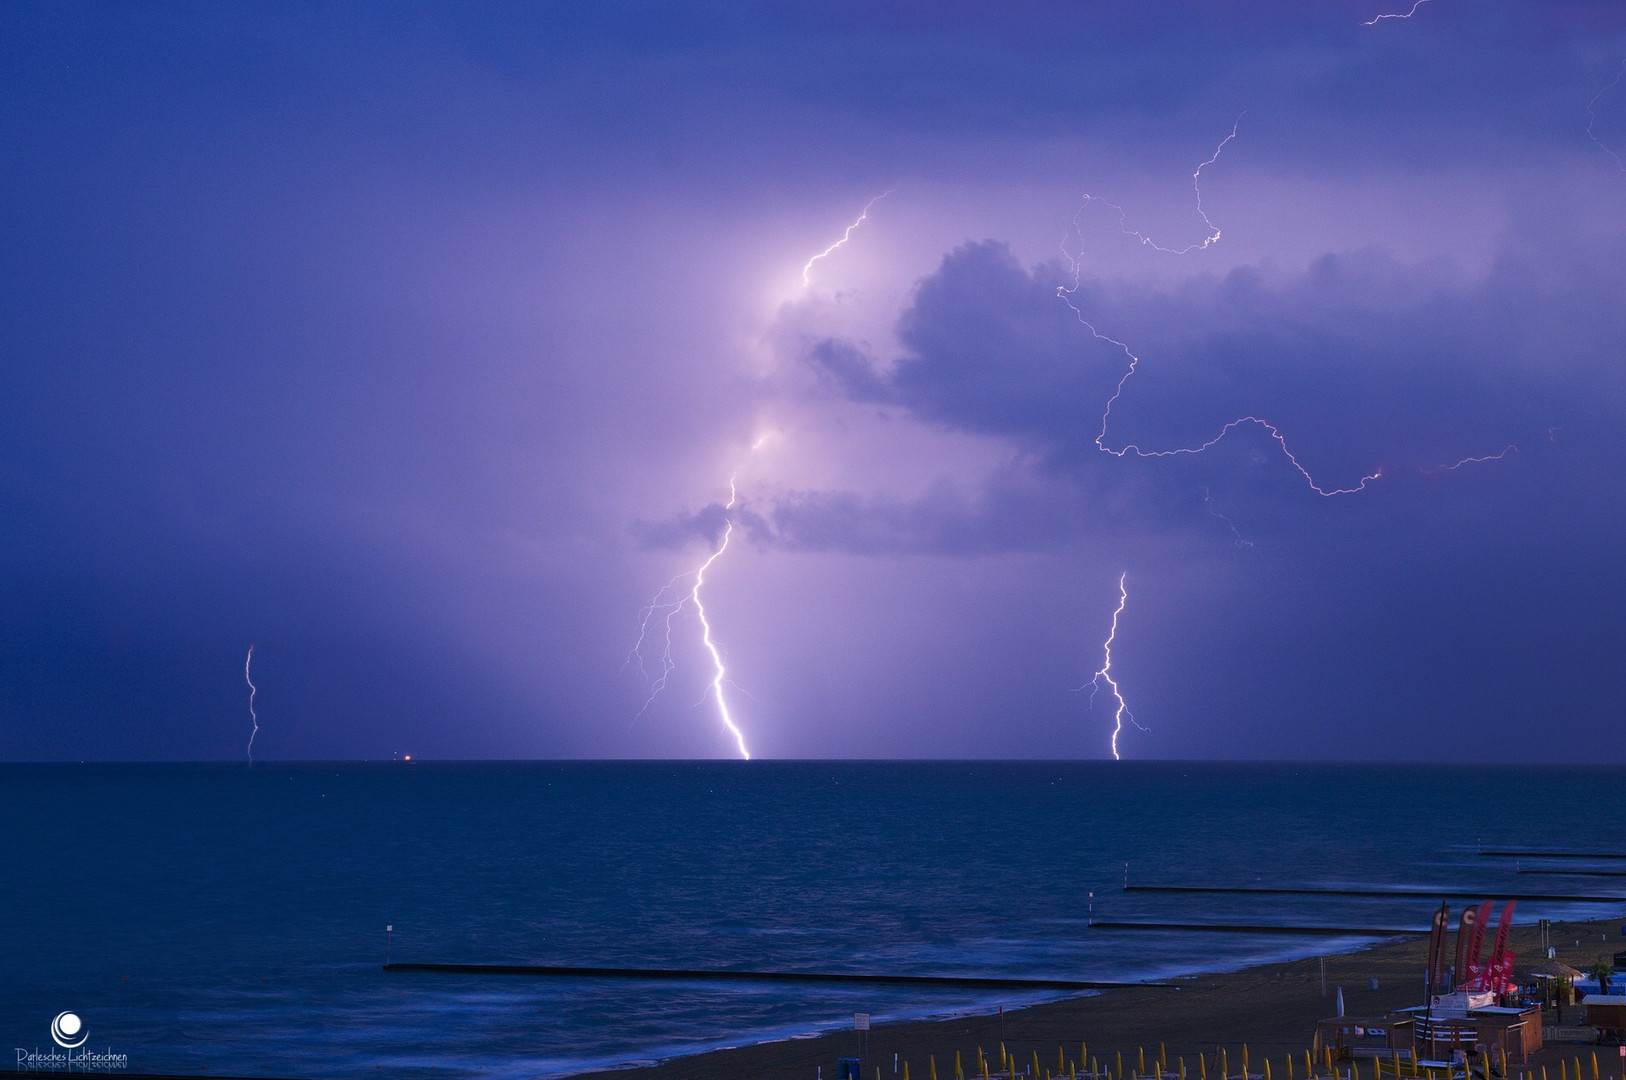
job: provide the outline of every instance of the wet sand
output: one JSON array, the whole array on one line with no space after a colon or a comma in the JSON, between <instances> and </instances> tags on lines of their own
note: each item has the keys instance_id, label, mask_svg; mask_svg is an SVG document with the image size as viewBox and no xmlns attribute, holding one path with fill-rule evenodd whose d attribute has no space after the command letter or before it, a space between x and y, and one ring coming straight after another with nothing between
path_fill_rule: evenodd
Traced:
<instances>
[{"instance_id":1,"label":"wet sand","mask_svg":"<svg viewBox=\"0 0 1626 1080\"><path fill-rule=\"evenodd\" d=\"M1335 991L1343 987L1347 1016L1379 1016L1392 1009L1423 1003L1428 938L1396 939L1359 952L1172 979L1173 989L1135 987L1014 1010L959 1018L879 1024L870 1030L865 1078L892 1079L894 1057L908 1064L912 1080L929 1080L928 1055L935 1056L939 1080L952 1080L955 1052L960 1050L970 1077L979 1045L997 1063L1000 1043L1029 1067L1035 1050L1043 1069L1058 1069L1058 1049L1075 1061L1084 1042L1090 1055L1115 1072L1115 1055L1122 1052L1126 1069L1134 1069L1141 1047L1154 1060L1162 1043L1171 1062L1183 1054L1195 1076L1196 1056L1226 1048L1234 1071L1245 1043L1255 1064L1269 1056L1281 1070L1286 1054L1297 1054L1301 1066L1318 1020L1335 1015ZM583 1075L626 1080L817 1080L821 1066L825 1080L834 1080L836 1058L858 1056L858 1034L850 1029L807 1039L785 1040L682 1057L652 1066ZM1594 922L1554 922L1551 933L1558 959L1582 970L1626 947L1620 936L1623 918ZM1518 974L1543 961L1537 927L1515 926L1512 936ZM1549 1062L1556 1080L1558 1062L1578 1055L1589 1060L1594 1047L1568 1044L1549 1048L1532 1060L1532 1068ZM1599 1055L1605 1077L1622 1075L1622 1060L1612 1046ZM1580 1023L1581 1008L1566 1010L1565 1023Z\"/></svg>"}]
</instances>

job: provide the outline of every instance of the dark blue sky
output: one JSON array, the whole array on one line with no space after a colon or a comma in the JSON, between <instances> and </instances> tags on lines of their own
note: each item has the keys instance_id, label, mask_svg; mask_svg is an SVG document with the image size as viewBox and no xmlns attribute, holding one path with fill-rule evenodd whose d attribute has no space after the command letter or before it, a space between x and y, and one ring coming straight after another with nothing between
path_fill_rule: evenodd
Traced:
<instances>
[{"instance_id":1,"label":"dark blue sky","mask_svg":"<svg viewBox=\"0 0 1626 1080\"><path fill-rule=\"evenodd\" d=\"M1112 670L1138 721L1119 740L1125 757L1625 760L1626 304L1626 12L1613 3L1423 3L1412 18L1363 22L1410 5L1321 0L1261 4L787 5L0 5L0 759L241 758L250 732L243 656L254 643L260 758L732 755L694 609L672 615L672 675L651 703L635 657L641 605L728 540L703 592L733 720L757 757L1104 757L1113 717L1087 690L1127 574ZM1121 456L1201 445L1245 415L1270 424L1319 488L1363 491L1322 497L1261 424L1242 424L1200 455Z\"/></svg>"}]
</instances>

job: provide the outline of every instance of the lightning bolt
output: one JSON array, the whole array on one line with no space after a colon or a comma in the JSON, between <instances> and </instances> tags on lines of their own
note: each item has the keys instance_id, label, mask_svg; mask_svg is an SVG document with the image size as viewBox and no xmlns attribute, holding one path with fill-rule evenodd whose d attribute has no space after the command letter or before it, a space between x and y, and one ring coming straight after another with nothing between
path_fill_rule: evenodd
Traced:
<instances>
[{"instance_id":1,"label":"lightning bolt","mask_svg":"<svg viewBox=\"0 0 1626 1080\"><path fill-rule=\"evenodd\" d=\"M676 666L670 653L674 620L685 607L693 605L701 628L701 641L712 659L713 675L706 692L715 699L721 723L733 739L742 758L749 761L751 757L742 732L733 719L724 690L724 684L728 681L721 652L715 641L701 595L706 573L726 551L730 543L734 522L730 513L719 545L700 565L669 580L640 612L640 628L638 638L627 660L628 665L635 659L649 684L645 700L634 720L644 712L665 687L669 676ZM644 644L652 635L652 630L662 636L659 675L650 681L644 662ZM732 512L738 501L736 480L730 478L730 497L724 509ZM680 589L680 582L693 578L692 586L686 590ZM759 439L753 450L764 441Z\"/></svg>"},{"instance_id":2,"label":"lightning bolt","mask_svg":"<svg viewBox=\"0 0 1626 1080\"><path fill-rule=\"evenodd\" d=\"M1496 454L1466 457L1454 463L1437 466L1434 471L1453 471L1467 465L1471 464L1503 460L1508 454L1518 452L1518 447L1514 444L1508 444L1503 450Z\"/></svg>"},{"instance_id":3,"label":"lightning bolt","mask_svg":"<svg viewBox=\"0 0 1626 1080\"><path fill-rule=\"evenodd\" d=\"M1220 231L1202 208L1200 182L1203 169L1218 159L1225 146L1237 137L1241 116L1207 161L1194 170L1193 179L1199 213L1209 228L1209 234L1203 241L1181 248L1172 248L1158 244L1144 234L1127 226L1122 209L1087 193L1060 248L1072 267L1072 285L1058 285L1057 295L1073 312L1081 325L1097 340L1110 345L1122 352L1129 362L1103 409L1100 428L1093 441L1098 449L1120 459L1125 457L1156 458L1201 454L1219 442L1234 429L1247 425L1257 426L1267 432L1293 467L1316 494L1328 497L1359 492L1382 475L1381 469L1365 475L1350 487L1323 487L1295 455L1277 426L1257 416L1249 415L1228 422L1211 438L1196 445L1168 449L1148 450L1133 441L1116 447L1107 444L1107 433L1113 409L1142 360L1126 342L1103 333L1073 301L1081 285L1081 270L1083 254L1081 218L1091 202L1101 202L1117 210L1122 232L1161 252L1182 255L1206 249L1219 239ZM1077 252L1068 251L1068 235L1079 239Z\"/></svg>"},{"instance_id":4,"label":"lightning bolt","mask_svg":"<svg viewBox=\"0 0 1626 1080\"><path fill-rule=\"evenodd\" d=\"M1209 231L1203 240L1177 249L1160 245L1150 237L1128 225L1126 212L1121 206L1099 197L1087 193L1083 195L1081 208L1073 221L1076 229L1079 217L1090 202L1100 202L1113 210L1118 218L1121 232L1125 235L1134 237L1140 244L1166 254L1182 255L1204 250L1217 243L1221 237L1221 230L1210 218L1203 205L1200 181L1203 170L1217 161L1226 146L1237 137L1240 123L1245 112L1238 116L1230 133L1219 143L1211 157L1196 167L1192 177L1197 211Z\"/></svg>"},{"instance_id":5,"label":"lightning bolt","mask_svg":"<svg viewBox=\"0 0 1626 1080\"><path fill-rule=\"evenodd\" d=\"M1595 133L1596 115L1596 106L1601 98L1620 83L1623 76L1626 76L1626 60L1623 59L1621 67L1612 81L1600 89L1587 105L1587 112L1589 118L1586 133L1591 140L1614 159L1621 171L1626 172L1626 161L1615 151L1601 140Z\"/></svg>"},{"instance_id":6,"label":"lightning bolt","mask_svg":"<svg viewBox=\"0 0 1626 1080\"><path fill-rule=\"evenodd\" d=\"M1201 454L1217 444L1235 429L1249 425L1262 429L1277 445L1282 454L1315 494L1327 497L1360 493L1384 474L1380 468L1362 476L1349 487L1324 487L1295 455L1278 425L1252 414L1229 421L1212 437L1194 445L1163 449L1147 449L1132 441L1110 446L1106 438L1114 407L1119 401L1142 359L1127 343L1102 332L1073 300L1081 286L1083 247L1081 218L1091 203L1098 202L1111 208L1118 216L1121 231L1159 252L1181 256L1207 249L1220 239L1221 232L1203 208L1200 182L1203 169L1217 161L1226 146L1237 137L1241 115L1227 136L1221 141L1212 155L1193 172L1193 184L1198 212L1210 232L1202 241L1180 248L1165 247L1139 231L1129 227L1122 207L1086 193L1060 248L1072 269L1072 283L1057 286L1057 294L1093 338L1122 352L1128 363L1103 409L1100 428L1093 440L1098 449L1115 457L1161 458ZM1441 466L1434 471L1453 470L1469 463L1499 460L1517 448L1511 445L1498 454L1466 458L1454 464ZM1076 237L1077 251L1069 250L1068 240ZM1400 17L1407 17L1428 0L1418 0L1409 14ZM1621 73L1626 76L1626 63Z\"/></svg>"},{"instance_id":7,"label":"lightning bolt","mask_svg":"<svg viewBox=\"0 0 1626 1080\"><path fill-rule=\"evenodd\" d=\"M1090 682L1091 696L1088 708L1093 710L1096 696L1104 683L1117 704L1114 719L1115 724L1111 737L1111 752L1114 760L1121 760L1118 745L1118 740L1125 718L1142 730L1147 730L1135 720L1111 672L1112 658L1112 648L1118 629L1118 621L1125 609L1127 602L1126 578L1127 572L1121 574L1119 583L1120 597L1117 607L1113 613L1109 635L1103 645L1104 662L1102 667L1095 673Z\"/></svg>"},{"instance_id":8,"label":"lightning bolt","mask_svg":"<svg viewBox=\"0 0 1626 1080\"><path fill-rule=\"evenodd\" d=\"M749 761L750 755L741 732L732 719L723 690L726 675L720 652L712 637L710 624L701 599L701 592L705 573L727 549L733 528L733 521L731 515L726 524L722 539L716 551L695 571L693 588L690 595L702 628L702 640L713 661L714 672L710 687L717 704L720 720L733 737L742 758ZM730 499L724 508L732 511L737 501L736 483L730 478Z\"/></svg>"},{"instance_id":9,"label":"lightning bolt","mask_svg":"<svg viewBox=\"0 0 1626 1080\"><path fill-rule=\"evenodd\" d=\"M831 244L825 249L809 258L802 269L802 280L805 288L811 285L810 275L815 263L827 257L845 245L850 239L855 230L867 219L867 214L874 205L894 192L897 189L891 189L871 199L865 206L858 217L846 228L841 238Z\"/></svg>"},{"instance_id":10,"label":"lightning bolt","mask_svg":"<svg viewBox=\"0 0 1626 1080\"><path fill-rule=\"evenodd\" d=\"M253 728L247 747L247 755L249 762L253 763L252 748L259 729L255 707L255 697L257 690L251 678L251 666L254 647L251 643L248 651L244 667L245 680L250 690L249 706Z\"/></svg>"},{"instance_id":11,"label":"lightning bolt","mask_svg":"<svg viewBox=\"0 0 1626 1080\"><path fill-rule=\"evenodd\" d=\"M1226 524L1233 536L1233 545L1239 548L1255 548L1254 542L1245 538L1232 520L1217 510L1210 490L1206 487L1201 487L1204 505L1210 515Z\"/></svg>"},{"instance_id":12,"label":"lightning bolt","mask_svg":"<svg viewBox=\"0 0 1626 1080\"><path fill-rule=\"evenodd\" d=\"M1120 350L1128 360L1128 365L1101 411L1101 431L1095 434L1096 449L1114 457L1176 457L1183 454L1201 454L1240 426L1253 425L1266 430L1288 461L1315 493L1328 498L1337 494L1354 494L1385 474L1381 467L1362 477L1349 488L1324 488L1298 458L1277 426L1256 416L1241 416L1223 426L1212 438L1193 446L1182 446L1166 451L1149 451L1136 442L1128 442L1118 447L1107 446L1107 428L1112 422L1112 408L1124 394L1124 387L1140 366L1140 357L1125 343L1101 332L1072 299L1078 288L1078 258L1073 263L1073 286L1058 286L1055 292L1072 311L1091 336Z\"/></svg>"},{"instance_id":13,"label":"lightning bolt","mask_svg":"<svg viewBox=\"0 0 1626 1080\"><path fill-rule=\"evenodd\" d=\"M1416 0L1407 12L1401 13L1381 14L1368 21L1364 22L1360 25L1369 27L1377 24L1382 21L1392 19L1411 19L1416 13L1428 0Z\"/></svg>"}]
</instances>

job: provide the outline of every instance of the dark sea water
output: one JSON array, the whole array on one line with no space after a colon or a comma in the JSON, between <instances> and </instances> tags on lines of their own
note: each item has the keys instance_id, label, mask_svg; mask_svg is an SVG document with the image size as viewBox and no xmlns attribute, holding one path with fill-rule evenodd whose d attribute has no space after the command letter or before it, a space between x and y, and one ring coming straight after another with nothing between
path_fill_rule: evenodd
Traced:
<instances>
[{"instance_id":1,"label":"dark sea water","mask_svg":"<svg viewBox=\"0 0 1626 1080\"><path fill-rule=\"evenodd\" d=\"M1 765L0 1048L51 1048L50 1020L66 1009L83 1018L89 1046L128 1054L131 1070L311 1076L539 1077L850 1025L854 1011L883 1018L985 1009L1036 999L1006 992L383 973L384 959L420 961L1138 979L1352 947L1363 939L1107 932L1087 927L1090 891L1098 918L1424 926L1439 898L1226 897L1123 893L1124 870L1137 883L1410 885L1451 890L1619 893L1619 880L1516 876L1513 860L1480 857L1479 845L1626 851L1626 788L1613 770L1104 763L712 763ZM1519 919L1620 915L1624 905L1522 904Z\"/></svg>"}]
</instances>

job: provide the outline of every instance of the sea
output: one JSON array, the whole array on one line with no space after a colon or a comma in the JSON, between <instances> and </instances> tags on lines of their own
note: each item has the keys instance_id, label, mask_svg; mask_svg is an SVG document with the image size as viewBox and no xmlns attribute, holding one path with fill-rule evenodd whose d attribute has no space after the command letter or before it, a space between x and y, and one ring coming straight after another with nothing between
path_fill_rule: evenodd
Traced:
<instances>
[{"instance_id":1,"label":"sea","mask_svg":"<svg viewBox=\"0 0 1626 1080\"><path fill-rule=\"evenodd\" d=\"M385 962L541 965L981 976L1135 981L1365 947L1378 937L1097 929L1092 920L1423 928L1444 894L1622 895L1621 879L1529 875L1530 868L1585 869L1585 861L1481 855L1483 849L1626 851L1626 790L1619 769L1109 762L724 762L0 764L0 1050L54 1052L52 1022L70 1012L83 1045L132 1071L290 1077L543 1078L854 1026L855 1013L884 1020L995 1011L1057 996L1054 992L385 972ZM1125 892L1123 884L1416 889L1398 897ZM1518 920L1619 917L1626 902L1521 902Z\"/></svg>"}]
</instances>

